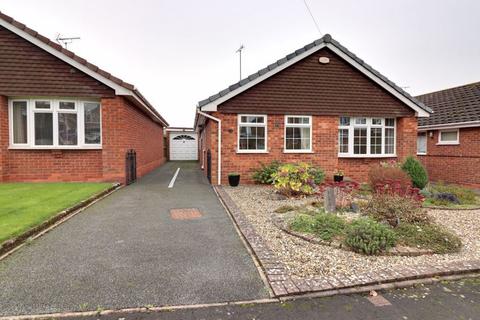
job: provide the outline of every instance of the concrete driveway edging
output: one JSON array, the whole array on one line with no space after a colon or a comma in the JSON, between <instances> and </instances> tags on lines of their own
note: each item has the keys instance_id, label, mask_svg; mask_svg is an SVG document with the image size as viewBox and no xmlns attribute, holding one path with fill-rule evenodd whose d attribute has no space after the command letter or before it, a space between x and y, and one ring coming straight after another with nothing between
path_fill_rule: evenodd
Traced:
<instances>
[{"instance_id":1,"label":"concrete driveway edging","mask_svg":"<svg viewBox=\"0 0 480 320\"><path fill-rule=\"evenodd\" d=\"M410 285L427 282L434 278L449 276L464 277L476 276L480 271L480 260L474 260L466 262L448 262L440 265L412 268L408 267L398 270L385 269L381 272L373 273L359 277L353 277L293 278L288 274L287 269L252 226L241 210L221 186L213 186L221 201L233 219L261 266L275 297L282 297L295 296L315 293L329 295L362 292L368 290L392 288L403 283Z\"/></svg>"},{"instance_id":2,"label":"concrete driveway edging","mask_svg":"<svg viewBox=\"0 0 480 320\"><path fill-rule=\"evenodd\" d=\"M8 240L0 244L0 261L8 256L23 246L28 239L34 240L58 226L84 210L98 201L110 195L114 192L122 188L122 185L118 183L114 183L111 187L98 193L93 195L69 208L63 210L39 225L31 228L15 238Z\"/></svg>"}]
</instances>

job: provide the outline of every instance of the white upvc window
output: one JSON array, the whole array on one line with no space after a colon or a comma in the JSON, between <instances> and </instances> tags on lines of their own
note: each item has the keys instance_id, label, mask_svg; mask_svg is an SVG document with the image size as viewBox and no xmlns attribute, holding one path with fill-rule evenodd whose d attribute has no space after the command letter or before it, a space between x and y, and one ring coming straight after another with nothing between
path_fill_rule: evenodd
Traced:
<instances>
[{"instance_id":1,"label":"white upvc window","mask_svg":"<svg viewBox=\"0 0 480 320\"><path fill-rule=\"evenodd\" d=\"M426 155L427 153L427 132L425 131L421 131L423 132L418 132L417 137L417 154L420 155Z\"/></svg>"},{"instance_id":2,"label":"white upvc window","mask_svg":"<svg viewBox=\"0 0 480 320\"><path fill-rule=\"evenodd\" d=\"M238 147L237 152L242 153L267 153L267 115L244 115L240 114L238 117L238 139L237 143Z\"/></svg>"},{"instance_id":3,"label":"white upvc window","mask_svg":"<svg viewBox=\"0 0 480 320\"><path fill-rule=\"evenodd\" d=\"M67 98L51 99L45 98L31 99L16 98L9 100L9 115L10 149L96 149L101 148L102 143L101 138L101 107L99 101L87 101Z\"/></svg>"},{"instance_id":4,"label":"white upvc window","mask_svg":"<svg viewBox=\"0 0 480 320\"><path fill-rule=\"evenodd\" d=\"M285 116L284 149L285 152L290 153L312 152L312 116L291 116L287 115L289 116Z\"/></svg>"},{"instance_id":5,"label":"white upvc window","mask_svg":"<svg viewBox=\"0 0 480 320\"><path fill-rule=\"evenodd\" d=\"M338 153L339 157L396 157L396 122L395 118L367 117L349 117L341 116L339 122L338 137L339 145L339 149Z\"/></svg>"},{"instance_id":6,"label":"white upvc window","mask_svg":"<svg viewBox=\"0 0 480 320\"><path fill-rule=\"evenodd\" d=\"M459 130L457 129L451 129L449 130L440 130L439 133L439 137L438 144L441 145L457 145L460 143L459 140Z\"/></svg>"}]
</instances>

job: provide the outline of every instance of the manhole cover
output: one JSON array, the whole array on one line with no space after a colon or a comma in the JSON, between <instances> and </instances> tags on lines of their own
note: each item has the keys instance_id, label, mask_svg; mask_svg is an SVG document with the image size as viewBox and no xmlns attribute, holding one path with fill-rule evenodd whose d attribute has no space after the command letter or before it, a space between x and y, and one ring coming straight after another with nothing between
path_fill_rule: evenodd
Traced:
<instances>
[{"instance_id":1,"label":"manhole cover","mask_svg":"<svg viewBox=\"0 0 480 320\"><path fill-rule=\"evenodd\" d=\"M194 208L177 208L173 209L170 209L170 214L172 219L177 220L189 220L196 219L202 217L202 215L199 210L200 209Z\"/></svg>"}]
</instances>

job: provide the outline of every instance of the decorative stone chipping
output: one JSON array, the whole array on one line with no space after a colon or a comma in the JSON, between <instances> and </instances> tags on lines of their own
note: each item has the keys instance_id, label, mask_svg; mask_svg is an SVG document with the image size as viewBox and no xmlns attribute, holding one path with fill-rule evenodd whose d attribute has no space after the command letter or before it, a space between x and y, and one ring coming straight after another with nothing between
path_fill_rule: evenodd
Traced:
<instances>
[{"instance_id":1,"label":"decorative stone chipping","mask_svg":"<svg viewBox=\"0 0 480 320\"><path fill-rule=\"evenodd\" d=\"M466 262L446 262L428 266L406 267L394 269L386 268L378 272L369 272L352 276L334 276L303 278L295 277L291 277L283 264L276 257L263 240L256 232L254 228L248 221L242 212L225 191L222 186L214 186L221 200L233 218L236 224L247 241L260 263L265 273L271 288L275 296L279 297L283 296L350 288L361 286L384 284L402 281L436 277L437 276L446 276L456 274L466 274L480 271L480 260L474 260Z\"/></svg>"}]
</instances>

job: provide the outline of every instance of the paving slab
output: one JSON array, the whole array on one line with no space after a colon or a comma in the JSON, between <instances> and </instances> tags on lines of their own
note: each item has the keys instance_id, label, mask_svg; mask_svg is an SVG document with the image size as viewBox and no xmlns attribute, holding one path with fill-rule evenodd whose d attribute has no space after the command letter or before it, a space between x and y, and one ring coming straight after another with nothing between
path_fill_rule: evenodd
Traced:
<instances>
[{"instance_id":1,"label":"paving slab","mask_svg":"<svg viewBox=\"0 0 480 320\"><path fill-rule=\"evenodd\" d=\"M13 315L132 307L191 304L267 298L268 293L251 258L236 232L230 219L195 162L169 162L134 183L112 194L0 262L0 315ZM200 214L191 219L172 219L170 209L188 209L197 208ZM173 188L167 187L177 167L181 168Z\"/></svg>"}]
</instances>

